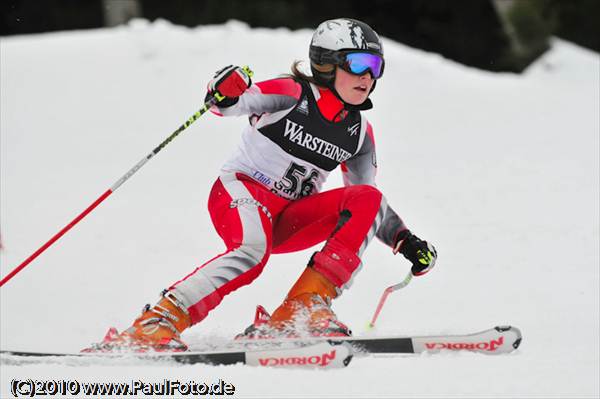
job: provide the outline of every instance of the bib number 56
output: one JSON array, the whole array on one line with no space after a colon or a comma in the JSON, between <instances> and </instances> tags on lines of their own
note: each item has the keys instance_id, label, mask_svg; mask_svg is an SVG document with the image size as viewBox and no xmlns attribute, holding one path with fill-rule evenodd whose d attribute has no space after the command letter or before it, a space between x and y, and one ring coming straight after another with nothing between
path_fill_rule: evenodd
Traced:
<instances>
[{"instance_id":1,"label":"bib number 56","mask_svg":"<svg viewBox=\"0 0 600 399\"><path fill-rule=\"evenodd\" d=\"M315 186L314 181L318 175L317 171L313 169L309 172L306 167L293 163L291 163L281 181L282 189L287 193L299 198L311 194Z\"/></svg>"}]
</instances>

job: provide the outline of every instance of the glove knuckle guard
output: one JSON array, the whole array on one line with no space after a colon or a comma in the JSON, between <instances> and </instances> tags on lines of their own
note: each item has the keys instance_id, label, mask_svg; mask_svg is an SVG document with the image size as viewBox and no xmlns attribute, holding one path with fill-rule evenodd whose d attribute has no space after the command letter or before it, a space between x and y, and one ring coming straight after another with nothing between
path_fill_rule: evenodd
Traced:
<instances>
[{"instance_id":1,"label":"glove knuckle guard","mask_svg":"<svg viewBox=\"0 0 600 399\"><path fill-rule=\"evenodd\" d=\"M404 257L412 263L411 271L413 275L418 276L425 274L434 267L437 257L437 253L435 247L426 241L420 239L409 231L403 231L398 236L397 243L394 251L402 253Z\"/></svg>"},{"instance_id":2,"label":"glove knuckle guard","mask_svg":"<svg viewBox=\"0 0 600 399\"><path fill-rule=\"evenodd\" d=\"M241 96L244 92L251 84L251 80L247 74L238 66L229 65L219 70L209 84L210 92L217 92L226 97L235 98Z\"/></svg>"}]
</instances>

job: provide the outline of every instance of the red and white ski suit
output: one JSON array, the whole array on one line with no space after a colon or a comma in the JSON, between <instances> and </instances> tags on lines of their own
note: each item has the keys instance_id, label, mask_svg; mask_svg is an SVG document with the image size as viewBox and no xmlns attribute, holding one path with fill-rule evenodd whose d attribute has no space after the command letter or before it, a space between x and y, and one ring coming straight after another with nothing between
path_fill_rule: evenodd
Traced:
<instances>
[{"instance_id":1,"label":"red and white ski suit","mask_svg":"<svg viewBox=\"0 0 600 399\"><path fill-rule=\"evenodd\" d=\"M338 289L338 294L350 285L353 277L361 268L360 257L374 235L392 248L396 235L406 227L375 186L376 160L372 128L359 111L346 111L342 102L329 90L288 77L255 83L238 99L211 109L214 113L225 116L249 115L249 124L243 132L241 145L222 168L221 174L212 187L208 203L211 219L227 250L199 267L169 288L190 311L192 324L198 323L231 292L251 282L261 273L271 254L299 251L325 241L324 247L312 257L312 267L328 278ZM345 187L320 193L320 188L330 172L341 164Z\"/></svg>"}]
</instances>

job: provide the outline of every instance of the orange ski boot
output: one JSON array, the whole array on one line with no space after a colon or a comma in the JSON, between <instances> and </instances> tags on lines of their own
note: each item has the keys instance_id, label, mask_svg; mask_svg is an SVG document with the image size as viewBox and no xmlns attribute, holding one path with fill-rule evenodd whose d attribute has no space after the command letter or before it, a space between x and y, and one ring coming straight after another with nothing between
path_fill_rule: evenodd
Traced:
<instances>
[{"instance_id":1,"label":"orange ski boot","mask_svg":"<svg viewBox=\"0 0 600 399\"><path fill-rule=\"evenodd\" d=\"M115 328L110 328L102 342L82 351L85 352L98 352L131 351L135 352L158 351L180 352L188 349L187 345L180 339L180 334L191 325L191 320L188 312L184 305L169 291L165 290L162 294L162 299L153 307L146 305L141 315L136 319L131 327L119 334Z\"/></svg>"},{"instance_id":2,"label":"orange ski boot","mask_svg":"<svg viewBox=\"0 0 600 399\"><path fill-rule=\"evenodd\" d=\"M259 305L254 324L247 328L244 333L235 337L240 339L249 338L266 338L310 336L350 336L351 332L347 326L338 320L335 314L330 307L331 300L338 296L335 286L324 276L309 266L304 271L292 288L283 303L270 315Z\"/></svg>"}]
</instances>

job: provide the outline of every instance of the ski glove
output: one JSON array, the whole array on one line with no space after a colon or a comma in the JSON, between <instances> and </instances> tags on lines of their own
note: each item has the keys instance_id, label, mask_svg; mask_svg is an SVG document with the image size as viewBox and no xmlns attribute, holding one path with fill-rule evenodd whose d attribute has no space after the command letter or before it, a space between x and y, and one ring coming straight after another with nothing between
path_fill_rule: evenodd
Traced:
<instances>
[{"instance_id":1,"label":"ski glove","mask_svg":"<svg viewBox=\"0 0 600 399\"><path fill-rule=\"evenodd\" d=\"M236 99L244 93L250 86L252 82L250 76L241 67L230 65L216 72L213 78L208 85L208 89L210 94L217 92L229 99Z\"/></svg>"},{"instance_id":2,"label":"ski glove","mask_svg":"<svg viewBox=\"0 0 600 399\"><path fill-rule=\"evenodd\" d=\"M415 276L419 276L424 274L433 268L437 257L437 253L433 245L420 239L408 230L403 230L398 234L393 252L395 254L399 252L412 263L411 273Z\"/></svg>"}]
</instances>

